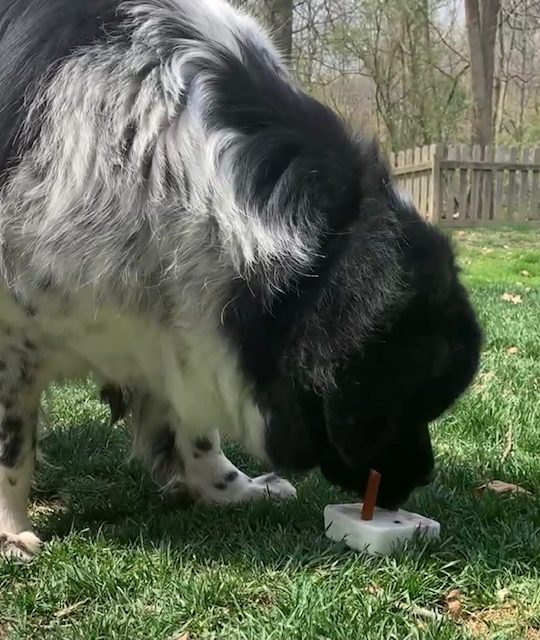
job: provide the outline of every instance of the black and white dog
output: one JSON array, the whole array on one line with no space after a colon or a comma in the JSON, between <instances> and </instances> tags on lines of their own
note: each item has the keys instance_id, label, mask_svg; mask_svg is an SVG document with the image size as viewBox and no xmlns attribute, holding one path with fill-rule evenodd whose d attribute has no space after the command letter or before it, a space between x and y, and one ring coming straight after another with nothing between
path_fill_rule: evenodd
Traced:
<instances>
[{"instance_id":1,"label":"black and white dog","mask_svg":"<svg viewBox=\"0 0 540 640\"><path fill-rule=\"evenodd\" d=\"M136 450L162 485L180 482L201 499L218 503L241 501L272 493L282 497L294 495L293 486L274 475L252 480L233 466L221 452L218 432L230 436L276 469L300 471L320 467L328 480L361 494L369 467L382 471L380 504L391 507L404 501L413 488L430 480L433 462L428 426L467 388L477 369L481 337L474 313L458 278L450 244L398 195L376 147L351 134L333 113L297 88L267 36L253 20L219 0L0 0L0 543L3 553L27 557L39 549L39 540L30 530L26 506L34 464L39 396L51 381L95 373L105 384L104 395L118 410L126 409Z\"/></svg>"}]
</instances>

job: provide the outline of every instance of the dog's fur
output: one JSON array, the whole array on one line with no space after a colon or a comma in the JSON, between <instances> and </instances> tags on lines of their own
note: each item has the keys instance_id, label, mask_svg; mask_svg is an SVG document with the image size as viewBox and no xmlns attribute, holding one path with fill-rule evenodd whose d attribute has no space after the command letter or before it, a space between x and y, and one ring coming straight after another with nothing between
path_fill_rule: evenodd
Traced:
<instances>
[{"instance_id":1,"label":"dog's fur","mask_svg":"<svg viewBox=\"0 0 540 640\"><path fill-rule=\"evenodd\" d=\"M94 373L106 383L104 394L120 416L125 404L137 451L161 484L186 483L190 490L216 503L248 499L269 491L290 496L294 489L274 475L252 482L221 454L216 428L280 470L306 470L319 465L330 480L361 493L369 466L382 470L381 505L400 504L415 486L429 480L433 464L428 425L466 389L477 368L481 335L445 238L425 223L396 191L376 146L352 135L333 113L297 88L267 36L254 21L219 0L0 0L0 537L5 551L27 556L39 543L29 531L26 504L35 450L36 415L41 391L52 381Z\"/></svg>"}]
</instances>

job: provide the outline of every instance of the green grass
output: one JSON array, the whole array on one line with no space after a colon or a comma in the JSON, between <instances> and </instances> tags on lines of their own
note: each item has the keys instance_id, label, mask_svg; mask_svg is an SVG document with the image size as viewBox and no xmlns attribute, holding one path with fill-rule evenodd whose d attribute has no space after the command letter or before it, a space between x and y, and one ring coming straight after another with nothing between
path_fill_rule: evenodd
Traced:
<instances>
[{"instance_id":1,"label":"green grass","mask_svg":"<svg viewBox=\"0 0 540 640\"><path fill-rule=\"evenodd\" d=\"M122 428L110 429L106 424L106 413L85 384L53 391L47 399L50 416L43 443L47 463L42 463L33 497L33 511L38 527L49 542L43 554L28 566L0 563L0 638L61 640L158 639L171 640L189 633L190 640L282 640L400 640L417 638L443 640L474 637L535 640L540 637L540 254L536 232L478 231L454 234L464 272L488 335L481 373L471 392L433 428L439 470L435 485L418 492L408 505L442 522L442 540L438 543L413 545L389 558L369 559L325 540L322 530L323 505L345 498L315 474L299 482L299 499L294 503L279 505L266 503L226 509L202 508L166 501L156 492L138 463L127 460L128 439ZM492 478L518 483L533 493L533 497L494 495L475 496L474 488ZM460 589L464 616L457 622L445 615L444 598L452 589ZM408 605L443 613L437 622L416 617ZM233 449L234 459L255 472L257 466ZM520 294L522 302L515 305L500 298L505 293ZM503 462L510 427L513 450ZM507 601L501 603L497 593L508 588Z\"/></svg>"}]
</instances>

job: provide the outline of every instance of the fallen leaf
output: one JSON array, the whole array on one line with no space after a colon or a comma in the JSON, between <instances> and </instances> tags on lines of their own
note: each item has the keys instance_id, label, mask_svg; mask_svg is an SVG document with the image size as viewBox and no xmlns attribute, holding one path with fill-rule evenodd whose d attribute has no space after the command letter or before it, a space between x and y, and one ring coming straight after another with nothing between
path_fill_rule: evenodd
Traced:
<instances>
[{"instance_id":1,"label":"fallen leaf","mask_svg":"<svg viewBox=\"0 0 540 640\"><path fill-rule=\"evenodd\" d=\"M371 583L366 587L367 592L371 595L377 595L381 592L381 588L376 585L377 584Z\"/></svg>"},{"instance_id":2,"label":"fallen leaf","mask_svg":"<svg viewBox=\"0 0 540 640\"><path fill-rule=\"evenodd\" d=\"M61 618L65 617L69 615L79 608L83 606L89 601L89 597L83 600L61 609L55 612L54 615L57 618Z\"/></svg>"},{"instance_id":3,"label":"fallen leaf","mask_svg":"<svg viewBox=\"0 0 540 640\"><path fill-rule=\"evenodd\" d=\"M503 589L499 589L496 593L497 600L502 603L505 602L510 594L510 592L508 588L501 588Z\"/></svg>"},{"instance_id":4,"label":"fallen leaf","mask_svg":"<svg viewBox=\"0 0 540 640\"><path fill-rule=\"evenodd\" d=\"M476 488L475 493L479 496L483 494L486 490L501 494L507 493L524 495L531 496L531 493L518 485L498 480L493 480Z\"/></svg>"},{"instance_id":5,"label":"fallen leaf","mask_svg":"<svg viewBox=\"0 0 540 640\"><path fill-rule=\"evenodd\" d=\"M183 635L176 636L171 639L172 640L190 640L190 638L189 634L185 633L181 634Z\"/></svg>"},{"instance_id":6,"label":"fallen leaf","mask_svg":"<svg viewBox=\"0 0 540 640\"><path fill-rule=\"evenodd\" d=\"M527 270L523 270L522 269L521 274L523 277L528 277L530 276L530 272L527 271Z\"/></svg>"},{"instance_id":7,"label":"fallen leaf","mask_svg":"<svg viewBox=\"0 0 540 640\"><path fill-rule=\"evenodd\" d=\"M457 236L460 237L466 237L468 232L461 230L457 232Z\"/></svg>"},{"instance_id":8,"label":"fallen leaf","mask_svg":"<svg viewBox=\"0 0 540 640\"><path fill-rule=\"evenodd\" d=\"M510 355L514 355L518 353L519 351L520 350L516 347L511 347L506 350L506 353Z\"/></svg>"},{"instance_id":9,"label":"fallen leaf","mask_svg":"<svg viewBox=\"0 0 540 640\"><path fill-rule=\"evenodd\" d=\"M523 303L522 302L522 296L518 294L514 294L506 292L501 296L501 300L511 303L515 305Z\"/></svg>"},{"instance_id":10,"label":"fallen leaf","mask_svg":"<svg viewBox=\"0 0 540 640\"><path fill-rule=\"evenodd\" d=\"M458 589L454 589L448 593L445 599L446 608L449 615L453 620L458 620L461 618L462 614L461 593Z\"/></svg>"},{"instance_id":11,"label":"fallen leaf","mask_svg":"<svg viewBox=\"0 0 540 640\"><path fill-rule=\"evenodd\" d=\"M473 390L479 393L483 392L486 388L489 383L495 378L495 373L492 371L485 371L480 373L477 379L473 385Z\"/></svg>"}]
</instances>

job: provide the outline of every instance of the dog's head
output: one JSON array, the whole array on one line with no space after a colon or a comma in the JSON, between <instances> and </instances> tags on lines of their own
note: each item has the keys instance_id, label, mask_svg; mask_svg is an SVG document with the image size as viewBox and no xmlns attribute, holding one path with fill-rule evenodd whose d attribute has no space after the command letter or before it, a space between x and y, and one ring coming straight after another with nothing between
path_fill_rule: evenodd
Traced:
<instances>
[{"instance_id":1,"label":"dog's head","mask_svg":"<svg viewBox=\"0 0 540 640\"><path fill-rule=\"evenodd\" d=\"M271 458L280 466L299 469L319 466L327 479L343 488L360 494L364 491L370 467L382 473L378 504L392 509L403 503L414 489L431 481L434 463L428 424L445 412L465 390L473 379L478 366L481 341L481 333L469 299L459 280L452 250L446 238L414 214L403 216L401 252L405 297L393 314L384 320L361 348L354 348L334 362L334 386L322 393L299 388L293 380L282 384L275 396L285 401L276 403L284 408L274 414L268 432L268 447Z\"/></svg>"}]
</instances>

